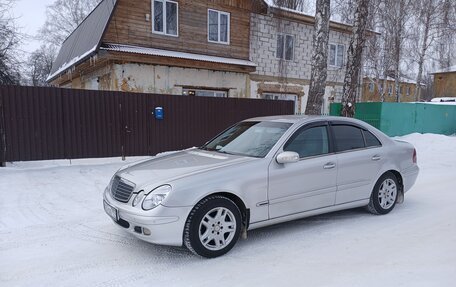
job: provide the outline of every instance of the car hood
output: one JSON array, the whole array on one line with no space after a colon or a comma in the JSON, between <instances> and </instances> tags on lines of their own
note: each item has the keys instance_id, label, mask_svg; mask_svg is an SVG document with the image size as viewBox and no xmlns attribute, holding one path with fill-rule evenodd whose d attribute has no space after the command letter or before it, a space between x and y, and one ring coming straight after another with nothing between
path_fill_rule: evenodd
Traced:
<instances>
[{"instance_id":1,"label":"car hood","mask_svg":"<svg viewBox=\"0 0 456 287\"><path fill-rule=\"evenodd\" d=\"M117 175L134 183L140 188L150 184L163 184L170 183L174 180L204 172L254 160L255 158L223 154L195 149L191 149L155 158L130 165L117 172Z\"/></svg>"}]
</instances>

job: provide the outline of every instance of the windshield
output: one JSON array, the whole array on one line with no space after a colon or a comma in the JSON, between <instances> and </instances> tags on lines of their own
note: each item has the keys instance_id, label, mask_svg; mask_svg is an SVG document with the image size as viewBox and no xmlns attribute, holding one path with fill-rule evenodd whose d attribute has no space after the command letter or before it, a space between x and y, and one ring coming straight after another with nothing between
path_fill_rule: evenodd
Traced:
<instances>
[{"instance_id":1,"label":"windshield","mask_svg":"<svg viewBox=\"0 0 456 287\"><path fill-rule=\"evenodd\" d=\"M254 157L265 157L270 150L292 124L288 123L268 122L242 122L230 128L205 145L201 149L205 150L216 151L222 153Z\"/></svg>"}]
</instances>

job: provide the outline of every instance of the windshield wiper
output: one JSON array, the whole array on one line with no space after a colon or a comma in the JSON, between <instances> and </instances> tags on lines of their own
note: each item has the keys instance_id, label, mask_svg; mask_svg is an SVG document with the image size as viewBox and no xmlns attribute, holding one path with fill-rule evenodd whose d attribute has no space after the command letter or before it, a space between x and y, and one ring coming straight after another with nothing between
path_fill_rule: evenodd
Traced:
<instances>
[{"instance_id":1,"label":"windshield wiper","mask_svg":"<svg viewBox=\"0 0 456 287\"><path fill-rule=\"evenodd\" d=\"M235 154L225 151L219 150L213 150L219 153L231 155L235 155Z\"/></svg>"}]
</instances>

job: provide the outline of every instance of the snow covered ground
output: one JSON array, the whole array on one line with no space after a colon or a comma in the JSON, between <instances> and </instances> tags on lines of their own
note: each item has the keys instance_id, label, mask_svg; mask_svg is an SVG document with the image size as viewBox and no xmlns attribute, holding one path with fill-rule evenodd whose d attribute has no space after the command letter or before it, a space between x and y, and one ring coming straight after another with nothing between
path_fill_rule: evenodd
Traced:
<instances>
[{"instance_id":1,"label":"snow covered ground","mask_svg":"<svg viewBox=\"0 0 456 287\"><path fill-rule=\"evenodd\" d=\"M0 168L0 286L303 286L456 286L456 137L413 134L402 138L416 145L421 173L415 186L406 196L405 203L397 206L393 212L385 216L373 216L361 209L332 213L249 232L249 238L240 242L228 255L212 260L198 258L182 248L156 246L140 241L125 233L104 214L102 203L102 193L111 176L123 163L116 159L96 160L62 161L34 163L18 163L6 168Z\"/></svg>"}]
</instances>

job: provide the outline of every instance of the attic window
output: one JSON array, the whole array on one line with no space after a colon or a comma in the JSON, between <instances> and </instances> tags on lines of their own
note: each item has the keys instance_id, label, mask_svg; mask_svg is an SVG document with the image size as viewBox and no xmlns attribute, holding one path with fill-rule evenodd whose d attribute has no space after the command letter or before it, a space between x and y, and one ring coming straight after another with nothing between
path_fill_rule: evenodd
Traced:
<instances>
[{"instance_id":1,"label":"attic window","mask_svg":"<svg viewBox=\"0 0 456 287\"><path fill-rule=\"evenodd\" d=\"M174 36L178 36L178 3L173 1L163 0L154 0L152 9L153 19L152 23L153 25L153 32L159 34Z\"/></svg>"}]
</instances>

